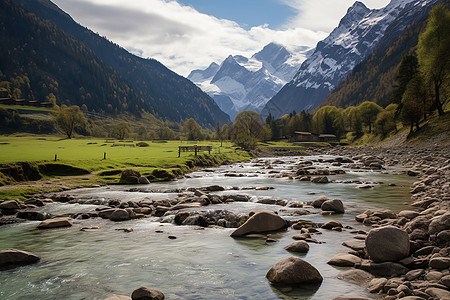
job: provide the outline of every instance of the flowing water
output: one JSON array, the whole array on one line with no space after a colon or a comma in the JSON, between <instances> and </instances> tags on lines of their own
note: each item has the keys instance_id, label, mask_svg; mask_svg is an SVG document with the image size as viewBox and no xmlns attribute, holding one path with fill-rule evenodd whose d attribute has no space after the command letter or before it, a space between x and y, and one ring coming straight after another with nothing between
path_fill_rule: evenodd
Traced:
<instances>
[{"instance_id":1,"label":"flowing water","mask_svg":"<svg viewBox=\"0 0 450 300\"><path fill-rule=\"evenodd\" d=\"M278 242L270 243L257 239L234 239L229 236L233 229L216 227L201 229L195 226L176 226L170 223L160 223L158 218L148 218L116 223L100 219L76 220L71 228L43 230L35 229L39 222L29 221L22 223L0 227L0 249L14 248L29 251L41 256L42 260L36 264L0 271L0 299L103 299L113 294L130 295L133 290L142 285L162 290L168 299L329 299L342 294L372 297L363 286L348 283L337 278L338 274L349 268L336 268L325 263L336 254L350 251L340 243L353 237L349 229L341 232L321 230L322 234L313 236L323 244L310 244L309 253L299 256L314 265L325 279L319 287L312 287L283 292L270 285L264 276L274 263L291 254L282 248L293 241L292 236L299 232L292 229L270 235ZM291 201L310 201L321 195L341 199L347 208L344 215L321 216L317 209L307 208L312 214L291 219L305 219L321 223L331 220L335 220L358 229L369 229L354 221L354 216L368 208L389 208L395 211L407 208L411 180L405 175L394 175L390 172L358 171L346 170L347 174L328 177L333 180L362 180L368 182L385 182L374 185L374 189L357 189L355 184L334 183L318 184L281 178L271 178L268 173L282 172L294 164L299 158L286 157L278 165L275 159L263 159L256 163L250 162L221 167L213 170L194 172L188 178L172 182L148 185L131 192L129 186L115 186L75 190L69 193L77 197L139 201L145 198L160 199L175 198L177 194L164 191L182 188L215 185L240 188L251 186L271 186L273 190L229 190L218 193L245 194L253 196L252 202L239 202L203 207L202 210L225 209L236 213L245 214L255 209L290 210L286 207L254 203L258 199L271 197ZM74 204L52 203L41 209L56 215L93 210L97 206ZM232 172L246 174L246 177L227 177L223 175ZM98 230L80 231L81 227L99 226ZM132 232L127 233L115 229L132 228ZM273 169L264 169L266 162L270 162ZM397 183L395 187L388 186L388 183ZM169 235L178 238L169 239Z\"/></svg>"}]
</instances>

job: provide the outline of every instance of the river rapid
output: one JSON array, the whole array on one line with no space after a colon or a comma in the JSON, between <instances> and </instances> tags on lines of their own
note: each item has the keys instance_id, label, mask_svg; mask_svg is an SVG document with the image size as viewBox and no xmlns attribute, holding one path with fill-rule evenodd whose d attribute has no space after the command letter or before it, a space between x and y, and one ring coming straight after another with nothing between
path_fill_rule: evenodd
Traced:
<instances>
[{"instance_id":1,"label":"river rapid","mask_svg":"<svg viewBox=\"0 0 450 300\"><path fill-rule=\"evenodd\" d=\"M310 243L309 253L298 256L315 266L324 278L319 288L312 288L280 290L270 284L265 277L268 270L281 259L294 254L286 251L284 247L293 242L292 236L300 232L291 228L285 231L270 234L271 242L261 239L236 239L229 237L234 228L186 226L173 225L173 216L155 217L118 222L97 218L74 220L74 227L44 230L35 229L40 221L28 221L23 223L1 226L0 231L0 249L14 248L34 253L43 257L39 263L0 271L0 299L104 299L113 294L128 295L139 286L146 286L163 291L167 299L332 299L339 295L352 295L373 298L364 287L338 279L338 274L348 269L326 264L336 254L350 251L341 243L355 236L350 231L371 229L355 221L355 216L367 209L390 209L396 212L407 208L410 201L409 188L413 180L398 168L389 168L379 171L349 169L344 166L334 167L328 162L329 156L266 158L194 172L186 178L175 181L136 186L112 186L74 190L66 192L78 199L119 199L123 201L139 201L146 198L155 199L174 199L178 193L174 190L219 185L226 189L215 194L243 194L251 196L251 201L212 205L187 210L206 210L225 209L237 214L245 215L254 210L272 210L288 220L309 220L320 224L334 219L354 229L345 229L341 232L319 229L320 233L312 236L322 244ZM279 175L295 167L299 162L310 159L315 167L345 170L345 174L327 176L332 182L324 184L301 181ZM346 214L326 216L320 214L321 210L305 205L321 195L342 200L345 206ZM55 202L38 209L56 215L96 210L96 205L60 203ZM292 212L298 209L287 206L260 204L255 201L266 198L281 199L289 202L303 202L310 215L294 216ZM362 184L372 184L373 188L363 189L356 188ZM269 190L257 190L253 187L273 187ZM99 227L91 230L79 231L82 227ZM133 229L129 233L119 229Z\"/></svg>"}]
</instances>

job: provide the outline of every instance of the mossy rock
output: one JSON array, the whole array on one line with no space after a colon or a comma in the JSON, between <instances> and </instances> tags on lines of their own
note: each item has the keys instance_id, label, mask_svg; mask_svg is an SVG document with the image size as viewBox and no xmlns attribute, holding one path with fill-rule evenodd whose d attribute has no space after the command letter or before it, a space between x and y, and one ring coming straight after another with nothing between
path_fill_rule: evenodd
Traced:
<instances>
[{"instance_id":1,"label":"mossy rock","mask_svg":"<svg viewBox=\"0 0 450 300\"><path fill-rule=\"evenodd\" d=\"M43 164L39 165L39 171L43 174L47 176L76 176L89 174L91 173L87 170L80 168L68 165L55 163L49 163L47 164Z\"/></svg>"},{"instance_id":2,"label":"mossy rock","mask_svg":"<svg viewBox=\"0 0 450 300\"><path fill-rule=\"evenodd\" d=\"M137 184L139 183L139 179L141 176L141 174L137 171L131 169L127 169L122 171L121 176L119 183L120 184Z\"/></svg>"}]
</instances>

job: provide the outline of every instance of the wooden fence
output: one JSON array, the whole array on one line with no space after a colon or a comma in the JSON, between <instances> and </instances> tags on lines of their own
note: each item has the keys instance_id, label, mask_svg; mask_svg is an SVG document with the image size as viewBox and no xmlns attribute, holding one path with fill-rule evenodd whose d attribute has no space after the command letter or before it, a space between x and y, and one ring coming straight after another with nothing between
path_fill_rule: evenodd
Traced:
<instances>
[{"instance_id":1,"label":"wooden fence","mask_svg":"<svg viewBox=\"0 0 450 300\"><path fill-rule=\"evenodd\" d=\"M208 151L209 155L212 149L212 146L199 146L195 145L193 146L179 146L179 150L178 157L182 156L181 155L181 152L195 152L195 156L197 156L198 152L201 151Z\"/></svg>"}]
</instances>

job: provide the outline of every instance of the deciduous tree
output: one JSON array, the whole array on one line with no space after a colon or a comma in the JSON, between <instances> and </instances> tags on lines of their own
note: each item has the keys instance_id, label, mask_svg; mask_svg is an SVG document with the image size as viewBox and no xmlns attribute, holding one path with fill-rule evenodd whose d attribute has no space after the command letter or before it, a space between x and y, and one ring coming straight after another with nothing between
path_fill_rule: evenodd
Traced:
<instances>
[{"instance_id":1,"label":"deciduous tree","mask_svg":"<svg viewBox=\"0 0 450 300\"><path fill-rule=\"evenodd\" d=\"M112 136L120 140L127 138L132 131L132 129L128 122L121 122L115 124L112 130Z\"/></svg>"},{"instance_id":2,"label":"deciduous tree","mask_svg":"<svg viewBox=\"0 0 450 300\"><path fill-rule=\"evenodd\" d=\"M56 116L56 123L59 130L67 136L67 138L71 139L73 135L74 131L76 127L82 127L86 125L87 121L84 115L81 111L79 107L75 105L68 107L64 106L59 109Z\"/></svg>"},{"instance_id":3,"label":"deciduous tree","mask_svg":"<svg viewBox=\"0 0 450 300\"><path fill-rule=\"evenodd\" d=\"M434 105L440 115L444 114L443 106L447 99L442 100L442 89L447 86L450 79L450 12L445 8L444 4L439 4L434 7L430 13L425 31L420 36L417 51L418 58L420 69L427 83L433 87L434 99Z\"/></svg>"},{"instance_id":4,"label":"deciduous tree","mask_svg":"<svg viewBox=\"0 0 450 300\"><path fill-rule=\"evenodd\" d=\"M379 113L384 110L377 104L373 102L367 101L364 102L358 106L358 111L362 121L365 125L369 126L369 133L372 133L372 126L377 117L378 113Z\"/></svg>"},{"instance_id":5,"label":"deciduous tree","mask_svg":"<svg viewBox=\"0 0 450 300\"><path fill-rule=\"evenodd\" d=\"M232 139L235 144L247 150L255 149L259 140L261 140L263 133L263 128L262 124L260 120L260 115L253 111L241 111L236 117L234 122L232 126Z\"/></svg>"},{"instance_id":6,"label":"deciduous tree","mask_svg":"<svg viewBox=\"0 0 450 300\"><path fill-rule=\"evenodd\" d=\"M183 127L182 130L187 140L193 141L194 140L201 140L202 138L202 129L200 125L192 118L190 118L183 123Z\"/></svg>"}]
</instances>

